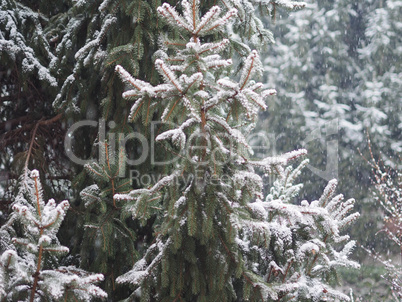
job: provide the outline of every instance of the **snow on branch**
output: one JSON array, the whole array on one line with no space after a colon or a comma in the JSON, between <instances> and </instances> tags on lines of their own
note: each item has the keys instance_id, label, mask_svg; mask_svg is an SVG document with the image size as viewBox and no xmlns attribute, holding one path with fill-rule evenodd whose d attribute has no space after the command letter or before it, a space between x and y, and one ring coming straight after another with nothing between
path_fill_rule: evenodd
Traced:
<instances>
[{"instance_id":1,"label":"snow on branch","mask_svg":"<svg viewBox=\"0 0 402 302\"><path fill-rule=\"evenodd\" d=\"M349 214L353 207L354 199L343 201L343 195L333 195L337 185L335 181L330 181L324 191L320 200L325 200L325 202L314 201L310 203L304 199L300 205L294 202L303 184L294 183L302 167L306 166L309 161L305 160L296 168L288 167L282 169L264 202L258 199L247 204L252 217L243 216L236 221L239 229L239 236L236 240L241 246L243 252L254 261L253 270L259 274L267 276L267 282L275 287L276 292L290 295L299 299L318 299L335 298L348 302L348 297L330 286L326 280L339 267L359 268L359 264L348 258L355 245L355 241L349 241L349 236L341 236L340 232L344 225L353 221L360 215L357 213ZM285 159L289 159L305 154L305 150L286 154ZM269 235L267 240L261 232L262 228ZM287 160L283 160L275 163L285 164ZM272 257L271 252L275 255L284 255ZM268 267L266 263L270 260Z\"/></svg>"},{"instance_id":2,"label":"snow on branch","mask_svg":"<svg viewBox=\"0 0 402 302\"><path fill-rule=\"evenodd\" d=\"M281 7L285 8L289 10L300 9L304 8L306 5L306 3L304 2L293 1L287 0L276 0L270 2L274 5L277 5Z\"/></svg>"},{"instance_id":3,"label":"snow on branch","mask_svg":"<svg viewBox=\"0 0 402 302\"><path fill-rule=\"evenodd\" d=\"M193 32L193 34L198 35L200 34L207 24L212 22L218 19L220 12L221 14L221 9L217 6L213 6L201 19L198 23L196 27Z\"/></svg>"},{"instance_id":4,"label":"snow on branch","mask_svg":"<svg viewBox=\"0 0 402 302\"><path fill-rule=\"evenodd\" d=\"M237 10L233 8L228 11L223 17L219 17L221 13L220 7L216 6L211 7L209 11L199 20L199 0L193 0L192 5L187 1L182 1L183 9L183 17L172 7L168 3L164 3L157 11L164 19L174 27L178 27L183 29L193 36L202 36L211 34L225 25L228 21L231 18L237 14Z\"/></svg>"},{"instance_id":5,"label":"snow on branch","mask_svg":"<svg viewBox=\"0 0 402 302\"><path fill-rule=\"evenodd\" d=\"M230 45L230 41L227 39L223 39L222 41L213 43L209 43L201 44L199 48L199 54L201 55L208 52L214 54L222 52L225 49Z\"/></svg>"},{"instance_id":6,"label":"snow on branch","mask_svg":"<svg viewBox=\"0 0 402 302\"><path fill-rule=\"evenodd\" d=\"M46 203L44 202L39 179L39 173L36 169L29 173L31 178L21 177L20 189L13 205L13 219L19 221L24 232L24 238L15 238L11 239L12 244L19 247L14 250L6 250L0 257L0 298L7 296L19 296L21 291L28 295L30 301L37 301L43 295L52 299L67 299L71 293L80 300L87 301L97 298L106 298L107 294L94 284L104 279L102 274L91 274L74 267L58 267L53 264L46 264L48 269L44 270L44 257L49 254L55 257L69 252L68 248L59 244L57 234L69 206L69 202L65 200L57 204L53 198ZM26 170L25 176L29 174Z\"/></svg>"},{"instance_id":7,"label":"snow on branch","mask_svg":"<svg viewBox=\"0 0 402 302\"><path fill-rule=\"evenodd\" d=\"M175 9L171 7L168 3L164 3L161 7L158 7L157 12L163 17L171 24L174 26L178 26L192 33L192 29L190 24L179 15Z\"/></svg>"},{"instance_id":8,"label":"snow on branch","mask_svg":"<svg viewBox=\"0 0 402 302\"><path fill-rule=\"evenodd\" d=\"M135 285L139 285L142 281L150 276L155 268L161 261L164 256L166 251L172 243L170 238L163 242L160 236L156 240L156 242L149 247L144 257L135 263L132 269L128 272L120 276L116 280L116 282L121 283L129 283ZM150 264L147 264L146 258L150 256L152 260ZM153 252L157 252L157 255L149 255L155 253Z\"/></svg>"},{"instance_id":9,"label":"snow on branch","mask_svg":"<svg viewBox=\"0 0 402 302\"><path fill-rule=\"evenodd\" d=\"M175 86L177 90L181 93L183 93L183 89L180 84L178 80L174 74L171 70L161 59L157 59L155 62L155 65L160 74L162 75L167 82Z\"/></svg>"},{"instance_id":10,"label":"snow on branch","mask_svg":"<svg viewBox=\"0 0 402 302\"><path fill-rule=\"evenodd\" d=\"M248 81L252 78L254 74L258 72L260 73L261 71L262 65L259 59L259 58L258 54L256 50L253 50L249 56L247 58L244 64L239 83L241 88L239 89L241 90L245 87Z\"/></svg>"},{"instance_id":11,"label":"snow on branch","mask_svg":"<svg viewBox=\"0 0 402 302\"><path fill-rule=\"evenodd\" d=\"M291 161L307 155L307 150L305 149L299 149L277 156L264 158L263 160L259 161L251 161L247 162L254 166L262 168L266 171L272 171L277 167L281 167L285 166Z\"/></svg>"},{"instance_id":12,"label":"snow on branch","mask_svg":"<svg viewBox=\"0 0 402 302\"><path fill-rule=\"evenodd\" d=\"M162 178L154 185L151 188L147 189L144 188L133 190L127 194L115 194L113 198L117 201L128 201L124 207L124 213L131 213L132 217L136 218L140 215L143 219L147 216L149 209L149 204L161 198L159 191L173 183L181 173L180 171L176 171L170 175L166 176Z\"/></svg>"},{"instance_id":13,"label":"snow on branch","mask_svg":"<svg viewBox=\"0 0 402 302\"><path fill-rule=\"evenodd\" d=\"M221 28L222 27L228 22L228 20L237 15L237 9L231 9L221 18L214 22L204 31L202 31L202 33L209 34L213 31L214 31Z\"/></svg>"},{"instance_id":14,"label":"snow on branch","mask_svg":"<svg viewBox=\"0 0 402 302\"><path fill-rule=\"evenodd\" d=\"M247 148L247 149L250 153L254 152L250 146L247 142L243 134L238 130L231 127L225 120L225 119L219 116L212 116L208 115L207 120L208 121L216 124L220 126L229 134L231 139L232 139L237 143L242 145Z\"/></svg>"},{"instance_id":15,"label":"snow on branch","mask_svg":"<svg viewBox=\"0 0 402 302\"><path fill-rule=\"evenodd\" d=\"M121 65L117 65L115 68L116 72L118 72L123 80L124 81L127 83L131 84L136 90L140 91L145 87L152 87L149 83L133 78ZM124 97L128 97L127 95ZM124 92L127 93L129 92Z\"/></svg>"},{"instance_id":16,"label":"snow on branch","mask_svg":"<svg viewBox=\"0 0 402 302\"><path fill-rule=\"evenodd\" d=\"M28 7L18 2L14 3L18 8L7 9L7 5L4 1L1 5L4 5L0 14L0 23L4 25L4 29L0 30L0 52L6 52L13 60L17 60L18 56L22 55L22 70L27 73L36 72L39 80L47 82L50 86L57 87L58 85L57 80L51 73L49 67L39 60L33 45L31 46L29 41L27 41L17 21L22 18L21 23L25 25L31 23L34 27L29 29L33 35L32 40L39 44L39 47L44 53L50 61L54 61L55 57L52 52L47 39L45 38L40 19L44 17L41 14L33 11Z\"/></svg>"},{"instance_id":17,"label":"snow on branch","mask_svg":"<svg viewBox=\"0 0 402 302\"><path fill-rule=\"evenodd\" d=\"M105 19L100 32L96 32L96 37L92 40L88 42L80 49L76 52L75 56L74 56L77 61L82 61L84 60L84 56L101 43L108 29L112 24L117 22L117 18L115 17L109 16L105 18Z\"/></svg>"},{"instance_id":18,"label":"snow on branch","mask_svg":"<svg viewBox=\"0 0 402 302\"><path fill-rule=\"evenodd\" d=\"M179 128L166 131L160 134L156 137L156 141L160 141L164 140L169 139L171 138L173 143L178 147L182 148L183 150L186 144L186 136L184 130L194 124L200 121L194 118L190 118L182 124Z\"/></svg>"}]
</instances>

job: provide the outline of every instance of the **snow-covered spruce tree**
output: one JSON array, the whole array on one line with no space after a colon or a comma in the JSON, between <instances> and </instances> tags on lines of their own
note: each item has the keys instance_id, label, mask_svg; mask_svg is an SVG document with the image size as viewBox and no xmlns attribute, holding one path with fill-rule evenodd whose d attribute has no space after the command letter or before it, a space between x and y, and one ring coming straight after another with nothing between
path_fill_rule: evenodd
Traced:
<instances>
[{"instance_id":1,"label":"snow-covered spruce tree","mask_svg":"<svg viewBox=\"0 0 402 302\"><path fill-rule=\"evenodd\" d=\"M113 196L118 193L126 193L130 191L130 179L124 178L125 172L126 158L122 148L118 151L114 150L112 142L100 142L100 162L93 162L85 166L85 175L89 175L95 183L82 190L80 194L86 208L84 220L85 221L83 238L80 252L81 266L91 271L95 271L101 273L106 277L102 287L108 294L109 299L116 301L121 299L127 296L127 290L123 287L115 284L115 278L130 269L138 257L137 246L137 234L138 228L131 219L126 219L128 215L121 211L121 202L116 201Z\"/></svg>"},{"instance_id":2,"label":"snow-covered spruce tree","mask_svg":"<svg viewBox=\"0 0 402 302\"><path fill-rule=\"evenodd\" d=\"M364 15L365 27L365 37L358 50L360 59L359 63L360 69L358 74L359 84L356 90L358 94L356 105L358 119L361 121L363 127L368 128L370 132L370 139L374 145L381 149L383 161L390 165L394 165L402 151L402 122L401 118L402 104L402 62L402 50L399 46L402 42L402 25L400 18L402 11L402 0L387 0L385 1L369 1L366 14Z\"/></svg>"},{"instance_id":3,"label":"snow-covered spruce tree","mask_svg":"<svg viewBox=\"0 0 402 302\"><path fill-rule=\"evenodd\" d=\"M90 301L94 298L106 298L108 294L93 284L103 280L103 274L92 274L72 266L58 266L58 256L68 253L69 249L58 242L57 233L69 206L68 200L58 204L51 198L46 204L43 199L42 188L39 179L39 172L35 170L31 171L28 178L29 170L25 172L20 179L20 188L13 204L13 213L10 217L10 222L19 223L23 236L23 238L11 238L12 245L0 255L0 301L70 301L75 300Z\"/></svg>"},{"instance_id":4,"label":"snow-covered spruce tree","mask_svg":"<svg viewBox=\"0 0 402 302\"><path fill-rule=\"evenodd\" d=\"M128 104L121 99L122 86L114 72L115 63L122 65L129 73L154 85L160 83L160 77L154 68L151 57L158 48L158 36L165 31L166 25L159 21L156 10L162 1L134 0L96 0L94 1L73 1L52 16L48 25L43 31L54 55L50 65L52 73L60 80L60 86L56 96L52 98L54 108L62 113L67 125L81 118L89 119L98 121L101 117L107 121L114 120L115 127L108 130L107 137L119 133L129 134L134 132L147 133L149 124L162 111L148 106L142 106L142 119L129 124L127 120ZM105 289L111 299L117 299L112 293L121 294L125 290L115 289L114 278L120 274L125 260L125 252L132 243L133 237L125 241L110 230L117 230L117 224L125 225L124 217L117 219L120 214L111 197L113 185L111 178L117 180L121 175L111 177L109 166L102 166L102 177L90 173L94 178L84 177L88 174L82 173L76 177L81 168L76 166L69 172L73 181L72 189L75 193L86 187L81 195L82 203L72 202L73 206L79 204L73 211L84 215L68 215L69 224L77 229L68 228L69 238L65 239L63 231L63 239L82 243L82 249L72 248L72 252L76 255L80 252L82 269L104 272L106 285ZM250 40L255 45L266 44L272 40L272 34L264 26L256 12L273 14L275 7L300 8L301 4L285 1L273 1L255 6L259 1L240 1L231 1L220 4L224 10L234 6L238 8L241 19L237 20L232 29L236 33L241 33L242 41L232 41L230 46L242 56L248 56L249 49L245 43ZM71 134L74 154L81 159L96 155L98 145L93 142L102 140L96 136L96 127L83 127ZM144 235L137 237L136 243L141 246L144 237L152 241L152 223L139 229L136 221L129 221L131 229ZM87 200L89 190L97 188L89 185L93 180L98 188L95 195L101 199L87 207L83 205L92 202ZM127 152L131 158L138 158L137 147L132 141L127 143ZM144 172L157 169L147 162L143 165L134 167L139 171ZM200 2L200 9L204 11L216 1L210 0ZM179 1L169 1L170 5L181 7ZM179 37L179 33L170 27L170 34ZM102 241L98 249L90 243ZM96 215L98 210L105 211L108 215ZM113 260L115 252L121 254L117 261ZM135 256L125 263L130 265ZM107 206L100 208L98 201ZM81 231L84 225L86 230L84 235ZM126 248L117 248L122 247L121 243L127 244ZM106 224L102 224L102 218L106 218ZM126 236L129 232L123 232L121 236ZM103 176L110 181L104 182ZM105 229L111 231L102 234Z\"/></svg>"},{"instance_id":5,"label":"snow-covered spruce tree","mask_svg":"<svg viewBox=\"0 0 402 302\"><path fill-rule=\"evenodd\" d=\"M164 83L156 86L134 78L119 65L116 69L130 89L123 94L126 99L135 100L128 117L131 121L138 118L144 106L151 108L162 105L164 109L161 117L166 129L155 138L161 147L176 157L168 175L151 187L133 190L128 194L117 194L113 198L126 202L122 210L145 222L153 213L159 216L155 225L156 237L143 256L130 271L117 278L117 282L132 284L135 289L131 298L143 301L262 301L282 301L293 299L322 301L334 298L348 301L346 296L334 290L329 284L337 266L358 266L346 259L354 243L347 243L339 253L334 249L333 244L349 238L339 235L339 230L358 216L347 214L353 207L353 201L342 202L342 196L332 197L337 183L331 181L319 201L295 206L289 203L300 187L291 183L300 171L283 168L291 161L305 154L305 150L294 151L280 156L257 161L250 158L251 151L243 134L250 129L259 109L265 109L265 96L276 93L273 89L263 90L262 84L251 79L262 71L257 51L252 51L245 61L238 81L233 80L229 71L232 61L220 56L230 41L213 39L215 32L225 36L224 25L238 13L234 8L223 15L219 7L213 6L202 16L199 10L199 1L182 1L183 15L166 3L157 10L172 28L181 31L181 41L163 40L163 49L156 53L155 67L164 79ZM278 173L281 178L263 203L262 178L255 173L255 168L261 168L267 173Z\"/></svg>"},{"instance_id":6,"label":"snow-covered spruce tree","mask_svg":"<svg viewBox=\"0 0 402 302\"><path fill-rule=\"evenodd\" d=\"M358 213L350 214L354 203L353 199L343 201L343 195L334 195L337 184L336 180L330 181L319 199L311 202L303 200L300 205L294 203L294 199L298 194L303 185L294 183L302 170L307 164L309 160L305 160L295 169L289 167L279 171L278 176L264 202L260 200L248 204L255 222L244 221L238 241L250 267L254 273L265 277L265 281L272 285L272 289L278 292L278 301L349 301L348 297L332 286L339 283L339 277L337 271L338 267L359 268L359 264L347 258L355 245L355 241L349 241L349 236L339 233L358 217ZM256 237L255 230L263 227L271 237ZM261 221L266 222L263 226Z\"/></svg>"},{"instance_id":7,"label":"snow-covered spruce tree","mask_svg":"<svg viewBox=\"0 0 402 302\"><path fill-rule=\"evenodd\" d=\"M134 131L147 132L146 126L152 121L154 112L147 106L143 106L141 110L148 111L143 115L143 120L129 125L124 117L127 107L120 94L122 88L116 79L113 67L117 64L122 65L131 75L155 85L160 83L160 77L153 67L151 57L159 47L158 40L160 34L168 30L159 20L155 9L161 4L161 0L96 0L94 1L74 1L68 11L55 15L52 21L54 25L45 29L45 33L54 48L55 58L54 63L54 72L60 78L62 83L53 104L54 108L76 119L77 117L97 120L101 117L107 121L112 120L118 124L114 130L128 134ZM247 56L250 50L247 44L252 43L256 48L274 41L272 33L264 27L260 17L269 14L274 15L277 8L296 9L303 7L303 3L292 1L272 1L264 3L258 0L250 0L244 1L230 0L217 3L225 10L234 7L238 10L239 16L231 30L239 39L231 39L230 46L233 54L239 54L243 57ZM89 157L93 134L87 129L80 129L77 133L78 140L73 139L76 154ZM217 2L213 0L206 0L199 4L201 11L205 11ZM169 1L172 6L182 7L179 0ZM179 33L169 27L170 34L179 38ZM135 156L136 148L131 148L130 152Z\"/></svg>"}]
</instances>

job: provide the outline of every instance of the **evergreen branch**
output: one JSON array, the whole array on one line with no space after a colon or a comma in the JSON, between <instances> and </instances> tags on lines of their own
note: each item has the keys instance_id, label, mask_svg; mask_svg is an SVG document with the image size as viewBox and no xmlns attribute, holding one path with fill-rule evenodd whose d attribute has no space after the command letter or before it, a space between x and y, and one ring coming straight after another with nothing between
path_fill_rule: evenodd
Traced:
<instances>
[{"instance_id":1,"label":"evergreen branch","mask_svg":"<svg viewBox=\"0 0 402 302\"><path fill-rule=\"evenodd\" d=\"M94 169L91 167L93 166L91 166L87 164L87 165L84 166L94 174L100 177L101 178L103 178L103 175L99 173Z\"/></svg>"},{"instance_id":2,"label":"evergreen branch","mask_svg":"<svg viewBox=\"0 0 402 302\"><path fill-rule=\"evenodd\" d=\"M327 185L322 195L319 200L319 204L323 207L326 205L327 201L331 198L335 191L337 186L337 181L336 179L332 179Z\"/></svg>"},{"instance_id":3,"label":"evergreen branch","mask_svg":"<svg viewBox=\"0 0 402 302\"><path fill-rule=\"evenodd\" d=\"M266 110L267 106L263 103L258 100L259 99L253 98L253 97L249 95L249 98L258 106L263 110Z\"/></svg>"},{"instance_id":4,"label":"evergreen branch","mask_svg":"<svg viewBox=\"0 0 402 302\"><path fill-rule=\"evenodd\" d=\"M193 8L194 27L193 36L193 37L197 37L200 32L215 16L220 14L221 11L219 7L217 6L213 6L203 17L201 20L201 21L196 27L195 20L195 13L196 15L195 8ZM195 1L193 1L193 6L195 5Z\"/></svg>"},{"instance_id":5,"label":"evergreen branch","mask_svg":"<svg viewBox=\"0 0 402 302\"><path fill-rule=\"evenodd\" d=\"M143 104L144 103L142 99L139 99L132 107L130 111L129 118L129 120L134 121L141 108ZM133 109L135 109L135 111L133 114Z\"/></svg>"},{"instance_id":6,"label":"evergreen branch","mask_svg":"<svg viewBox=\"0 0 402 302\"><path fill-rule=\"evenodd\" d=\"M167 20L174 20L177 24L177 25L186 30L189 32L193 32L192 31L188 24L185 23L183 19L179 16L175 9L171 7L168 3L164 3L161 7L158 7L157 12Z\"/></svg>"},{"instance_id":7,"label":"evergreen branch","mask_svg":"<svg viewBox=\"0 0 402 302\"><path fill-rule=\"evenodd\" d=\"M285 282L286 277L292 264L294 261L294 259L292 258L289 263L284 274L283 275L282 282Z\"/></svg>"},{"instance_id":8,"label":"evergreen branch","mask_svg":"<svg viewBox=\"0 0 402 302\"><path fill-rule=\"evenodd\" d=\"M129 180L125 182L116 187L116 190L129 184L130 184L130 181Z\"/></svg>"},{"instance_id":9,"label":"evergreen branch","mask_svg":"<svg viewBox=\"0 0 402 302\"><path fill-rule=\"evenodd\" d=\"M237 9L233 8L225 14L225 16L216 21L214 25L206 30L206 32L212 31L213 30L220 26L222 26L232 17L236 15L237 15Z\"/></svg>"},{"instance_id":10,"label":"evergreen branch","mask_svg":"<svg viewBox=\"0 0 402 302\"><path fill-rule=\"evenodd\" d=\"M230 59L226 60L223 60L215 61L212 63L208 63L207 65L209 69L211 69L223 67L227 67L232 65L232 60Z\"/></svg>"},{"instance_id":11,"label":"evergreen branch","mask_svg":"<svg viewBox=\"0 0 402 302\"><path fill-rule=\"evenodd\" d=\"M310 267L307 272L307 275L310 276L311 276L311 271L314 266L314 265L318 258L319 254L318 252L313 259L312 263L311 263ZM329 236L330 235L326 235L323 241L324 243L325 244Z\"/></svg>"},{"instance_id":12,"label":"evergreen branch","mask_svg":"<svg viewBox=\"0 0 402 302\"><path fill-rule=\"evenodd\" d=\"M58 211L57 215L53 221L41 227L40 229L45 229L51 226L59 219L60 214Z\"/></svg>"},{"instance_id":13,"label":"evergreen branch","mask_svg":"<svg viewBox=\"0 0 402 302\"><path fill-rule=\"evenodd\" d=\"M168 67L162 60L158 59L155 62L156 67L160 70L161 70L162 74L172 83L181 94L183 94L182 88L178 82L174 75L169 69Z\"/></svg>"},{"instance_id":14,"label":"evergreen branch","mask_svg":"<svg viewBox=\"0 0 402 302\"><path fill-rule=\"evenodd\" d=\"M178 98L172 107L167 115L167 117L163 118L165 117L162 117L164 121L167 121L172 113L176 105L177 105L181 98Z\"/></svg>"},{"instance_id":15,"label":"evergreen branch","mask_svg":"<svg viewBox=\"0 0 402 302\"><path fill-rule=\"evenodd\" d=\"M137 84L137 80L132 77L122 66L118 65L115 68L116 71L121 75L123 79L127 81L134 87L140 91L141 91L141 87L138 85Z\"/></svg>"},{"instance_id":16,"label":"evergreen branch","mask_svg":"<svg viewBox=\"0 0 402 302\"><path fill-rule=\"evenodd\" d=\"M206 52L212 52L216 51L218 52L220 51L228 45L229 45L230 41L228 39L224 39L220 42L222 43L209 43L213 45L209 47L204 49L205 50L200 51L199 54L200 55L204 54Z\"/></svg>"},{"instance_id":17,"label":"evergreen branch","mask_svg":"<svg viewBox=\"0 0 402 302\"><path fill-rule=\"evenodd\" d=\"M243 89L248 81L249 78L254 67L254 60L256 59L257 55L257 54L256 50L253 50L251 54L249 56L246 61L245 68L247 68L247 74L241 86L240 90L244 90Z\"/></svg>"}]
</instances>

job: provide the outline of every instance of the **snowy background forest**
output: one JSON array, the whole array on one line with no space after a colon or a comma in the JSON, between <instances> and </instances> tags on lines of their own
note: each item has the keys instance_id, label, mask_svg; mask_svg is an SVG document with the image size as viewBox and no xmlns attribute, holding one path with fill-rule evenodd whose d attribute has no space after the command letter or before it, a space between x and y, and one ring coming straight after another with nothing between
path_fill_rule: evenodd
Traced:
<instances>
[{"instance_id":1,"label":"snowy background forest","mask_svg":"<svg viewBox=\"0 0 402 302\"><path fill-rule=\"evenodd\" d=\"M0 0L0 301L352 301L400 301L402 297L402 177L401 170L402 132L402 0L324 1L254 0L69 0L35 1Z\"/></svg>"}]
</instances>

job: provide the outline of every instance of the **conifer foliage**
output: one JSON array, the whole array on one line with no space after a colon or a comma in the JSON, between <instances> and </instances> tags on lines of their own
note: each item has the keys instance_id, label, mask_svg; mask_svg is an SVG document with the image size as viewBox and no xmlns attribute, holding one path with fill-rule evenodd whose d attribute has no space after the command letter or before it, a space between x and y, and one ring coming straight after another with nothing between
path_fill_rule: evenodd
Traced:
<instances>
[{"instance_id":1,"label":"conifer foliage","mask_svg":"<svg viewBox=\"0 0 402 302\"><path fill-rule=\"evenodd\" d=\"M184 1L182 14L167 3L158 8L159 15L172 27L181 32L182 41L165 39L162 50L156 53L155 67L165 82L156 86L132 77L121 65L115 68L129 88L123 95L127 99L135 101L128 116L130 120L137 119L143 105L162 110L161 119L167 126L155 139L161 146L178 157L170 174L149 188L136 189L127 194L117 194L114 199L127 201L123 211L131 212L134 219L146 219L153 213L160 217L155 227L156 237L141 259L137 261L131 270L117 278L117 282L132 284L136 288L131 297L139 296L142 301L231 301L235 300L276 301L297 298L304 301L319 301L334 298L348 301L348 297L330 287L330 275L335 273L338 266L359 266L346 258L355 243L350 242L338 253L332 244L347 240L347 236L340 236L339 230L359 216L347 214L353 207L353 200L342 202L342 196L332 197L337 182L331 181L320 200L297 207L289 203L301 187L291 185L299 170L284 169L289 162L306 154L304 149L261 160L251 159L252 151L245 138L246 131L250 129L259 109L266 109L265 97L277 93L252 80L261 73L261 65L257 51L252 51L244 61L238 81L234 81L230 69L233 62L221 55L230 41L213 39L215 33L224 32L225 25L238 14L236 8L223 13L218 6L212 6L204 15L200 13L198 0ZM266 173L278 173L281 179L263 202L262 181L255 169L261 169Z\"/></svg>"},{"instance_id":2,"label":"conifer foliage","mask_svg":"<svg viewBox=\"0 0 402 302\"><path fill-rule=\"evenodd\" d=\"M290 166L279 173L278 177L264 201L259 200L249 204L254 219L263 219L269 237L256 238L252 228L261 227L261 222L252 223L245 223L240 241L244 253L248 256L249 264L253 269L254 273L265 276L266 283L271 283L281 301L320 301L333 300L348 301L349 297L334 289L330 284L338 282L337 268L341 267L358 268L359 264L347 258L355 245L355 241L349 241L349 236L341 235L341 231L358 217L358 213L350 214L354 203L353 198L343 202L343 195L334 195L337 185L337 180L330 181L319 199L311 202L303 200L300 205L291 202L298 194L303 184L294 184L302 169L308 164L308 160L304 160L295 170Z\"/></svg>"},{"instance_id":3,"label":"conifer foliage","mask_svg":"<svg viewBox=\"0 0 402 302\"><path fill-rule=\"evenodd\" d=\"M319 201L294 203L302 185L295 183L306 160L294 169L289 164L306 156L307 151L302 149L263 159L255 158L245 135L253 129L259 111L267 109L266 101L275 91L256 81L263 71L259 56L260 46L274 41L272 33L264 27L261 16L269 14L274 19L278 7L293 10L305 7L303 2L284 0L271 1L249 0L207 0L159 1L132 0L58 1L46 18L41 4L35 13L16 0L0 0L5 12L0 11L0 49L3 61L33 78L37 78L45 96L39 103L58 112L54 120L39 119L34 129L21 127L30 133L30 147L25 163L19 189L6 224L0 228L0 301L90 301L102 299L132 301L307 301L349 300L347 296L334 289L338 267L359 267L347 258L355 244L340 232L359 216L351 213L353 200L344 201L342 195L335 196L336 180L330 181ZM29 161L32 146L42 145L36 134L59 119L67 125L84 116L92 121L102 116L109 126L107 139L83 128L67 135L74 143L71 149L78 155L93 155L99 146L99 161L86 164L83 173L68 172L69 180L61 189L73 194L80 193L75 200L74 235L57 236L70 203L57 203L52 199L45 203L37 169L29 172L27 167L40 161ZM151 122L159 120L155 140L158 156L169 163L161 168L148 163L149 170L167 173L152 184L130 186L126 170L127 158L140 152L137 144L123 145L135 131L147 136ZM20 16L29 16L37 30L32 36L24 31L25 22L18 22ZM277 180L269 192L264 192L263 174L276 175ZM6 96L17 86L13 81L2 86L1 97ZM116 70L126 88L121 100L121 82L112 69L117 63ZM11 113L13 108L10 100L1 100ZM6 128L8 112L2 119L1 127ZM17 127L25 120L18 119L10 125ZM142 173L146 169L141 164L135 167ZM59 242L72 242L68 249ZM69 265L79 260L80 268Z\"/></svg>"},{"instance_id":4,"label":"conifer foliage","mask_svg":"<svg viewBox=\"0 0 402 302\"><path fill-rule=\"evenodd\" d=\"M42 189L38 170L30 171L30 179L28 176L29 170L20 179L21 186L13 205L13 213L10 220L20 223L22 229L23 237L15 237L11 239L13 245L0 256L0 301L63 301L70 300L88 301L94 298L106 298L108 294L93 284L103 280L103 274L91 274L73 266L63 266L57 265L57 257L69 252L68 248L60 244L56 235L63 220L69 205L68 201L63 201L58 204L51 198L46 204L43 199Z\"/></svg>"},{"instance_id":5,"label":"conifer foliage","mask_svg":"<svg viewBox=\"0 0 402 302\"><path fill-rule=\"evenodd\" d=\"M80 194L86 208L83 241L81 248L81 265L89 270L101 272L105 277L104 289L109 293L114 293L108 297L116 300L122 289L115 290L114 279L126 271L133 263L137 256L137 251L135 247L136 239L136 235L135 230L127 225L124 215L121 211L121 204L116 201L113 197L115 194L128 192L130 187L130 180L123 177L125 174L125 157L122 148L118 153L105 141L101 143L100 153L102 159L100 163L95 162L85 165L86 176L88 173L95 183L82 190Z\"/></svg>"}]
</instances>

